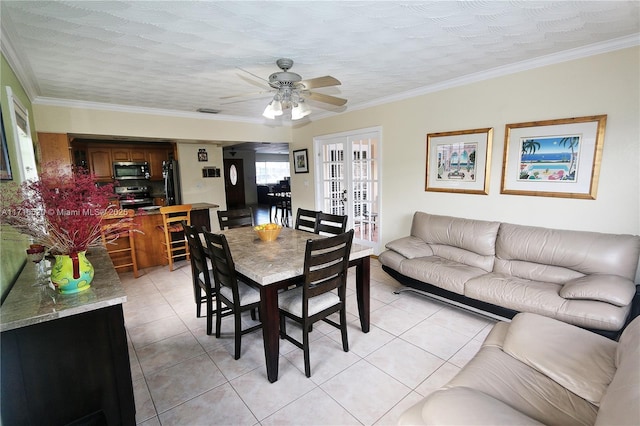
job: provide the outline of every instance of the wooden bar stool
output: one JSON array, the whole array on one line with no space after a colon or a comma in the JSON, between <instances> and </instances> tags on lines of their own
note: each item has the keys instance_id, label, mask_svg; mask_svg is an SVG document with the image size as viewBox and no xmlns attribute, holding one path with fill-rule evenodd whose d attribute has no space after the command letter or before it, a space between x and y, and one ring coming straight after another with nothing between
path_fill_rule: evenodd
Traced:
<instances>
[{"instance_id":1,"label":"wooden bar stool","mask_svg":"<svg viewBox=\"0 0 640 426\"><path fill-rule=\"evenodd\" d=\"M184 230L181 222L184 221L191 226L190 216L192 205L190 204L167 206L159 208L164 223L156 228L164 234L163 248L165 259L169 264L169 270L173 271L174 258L185 257L189 261L189 248L188 243L184 235L174 240L173 234L183 234Z\"/></svg>"},{"instance_id":2,"label":"wooden bar stool","mask_svg":"<svg viewBox=\"0 0 640 426\"><path fill-rule=\"evenodd\" d=\"M134 227L133 218L135 213L134 210L119 209L115 210L109 210L102 216L101 233L102 241L114 264L114 269L132 268L134 277L138 279L138 270L134 234ZM117 244L116 241L124 241L125 237L128 242L126 247L122 247L122 244Z\"/></svg>"}]
</instances>

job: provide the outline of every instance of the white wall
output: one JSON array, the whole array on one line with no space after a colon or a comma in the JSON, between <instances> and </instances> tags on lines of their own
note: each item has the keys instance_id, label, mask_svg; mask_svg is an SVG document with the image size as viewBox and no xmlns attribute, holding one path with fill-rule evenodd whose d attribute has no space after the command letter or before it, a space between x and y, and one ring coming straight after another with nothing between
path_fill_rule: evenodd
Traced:
<instances>
[{"instance_id":1,"label":"white wall","mask_svg":"<svg viewBox=\"0 0 640 426\"><path fill-rule=\"evenodd\" d=\"M309 148L311 162L314 136L382 125L381 178L382 182L381 239L383 243L409 233L412 213L418 210L439 214L550 227L606 232L640 234L640 48L632 48L519 73L425 95L402 101L343 114L294 128L290 150ZM597 200L588 200L500 194L505 124L593 115L608 114ZM493 127L494 133L491 161L489 195L425 192L426 137L428 133L481 128ZM309 175L292 175L293 207L313 207L315 194L303 182L315 173L312 168Z\"/></svg>"},{"instance_id":2,"label":"white wall","mask_svg":"<svg viewBox=\"0 0 640 426\"><path fill-rule=\"evenodd\" d=\"M212 144L205 144L177 143L178 158L181 180L182 199L184 204L203 202L219 205L223 211L226 207L224 181L223 177L217 178L202 178L202 167L216 167L222 169L222 148ZM219 230L216 209L210 209L211 230ZM208 162L203 162L198 161L198 150L203 148L206 149L208 156Z\"/></svg>"}]
</instances>

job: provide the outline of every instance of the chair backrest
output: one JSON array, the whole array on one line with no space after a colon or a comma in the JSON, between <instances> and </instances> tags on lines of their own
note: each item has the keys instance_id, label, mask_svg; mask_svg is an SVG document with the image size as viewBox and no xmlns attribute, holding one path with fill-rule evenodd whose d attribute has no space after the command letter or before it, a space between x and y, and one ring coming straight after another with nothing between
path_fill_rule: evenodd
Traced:
<instances>
[{"instance_id":1,"label":"chair backrest","mask_svg":"<svg viewBox=\"0 0 640 426\"><path fill-rule=\"evenodd\" d=\"M249 226L253 226L253 216L251 208L242 208L244 209L228 210L224 211L218 210L217 212L220 228L221 230Z\"/></svg>"},{"instance_id":2,"label":"chair backrest","mask_svg":"<svg viewBox=\"0 0 640 426\"><path fill-rule=\"evenodd\" d=\"M164 206L159 209L161 214L163 218L163 222L164 226L173 226L176 222L180 223L184 221L189 225L191 224L190 215L192 208L192 204L183 204L185 205L180 205Z\"/></svg>"},{"instance_id":3,"label":"chair backrest","mask_svg":"<svg viewBox=\"0 0 640 426\"><path fill-rule=\"evenodd\" d=\"M202 242L201 238L195 226L192 226L183 221L182 224L189 247L190 253L190 258L194 280L197 279L199 274L203 272L205 283L210 286L209 279L207 257Z\"/></svg>"},{"instance_id":4,"label":"chair backrest","mask_svg":"<svg viewBox=\"0 0 640 426\"><path fill-rule=\"evenodd\" d=\"M238 287L235 266L225 234L216 234L206 231L202 231L207 244L209 255L213 264L214 276L216 291L219 296L222 296L220 290L223 287L227 287L232 290L233 297L233 301L228 301L235 304L239 303Z\"/></svg>"},{"instance_id":5,"label":"chair backrest","mask_svg":"<svg viewBox=\"0 0 640 426\"><path fill-rule=\"evenodd\" d=\"M133 219L135 215L135 211L130 209L109 209L102 215L101 230L101 236L103 244L106 244L119 237L130 233L134 225Z\"/></svg>"},{"instance_id":6,"label":"chair backrest","mask_svg":"<svg viewBox=\"0 0 640 426\"><path fill-rule=\"evenodd\" d=\"M338 288L338 294L341 300L344 300L346 287L348 266L354 231L350 231L331 237L320 239L308 240L306 244L304 265L303 316L308 311L308 299Z\"/></svg>"},{"instance_id":7,"label":"chair backrest","mask_svg":"<svg viewBox=\"0 0 640 426\"><path fill-rule=\"evenodd\" d=\"M315 232L315 227L317 220L317 216L319 211L308 210L306 209L298 208L296 215L295 229L302 230L309 232Z\"/></svg>"},{"instance_id":8,"label":"chair backrest","mask_svg":"<svg viewBox=\"0 0 640 426\"><path fill-rule=\"evenodd\" d=\"M336 235L340 234L345 233L347 224L348 216L344 215L337 215L319 212L317 216L315 231L316 234L329 235Z\"/></svg>"}]
</instances>

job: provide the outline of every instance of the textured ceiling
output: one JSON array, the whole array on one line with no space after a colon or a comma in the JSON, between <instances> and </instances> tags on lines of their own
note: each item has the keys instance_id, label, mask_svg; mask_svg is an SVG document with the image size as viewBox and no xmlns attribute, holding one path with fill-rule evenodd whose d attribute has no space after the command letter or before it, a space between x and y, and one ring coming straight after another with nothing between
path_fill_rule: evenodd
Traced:
<instances>
[{"instance_id":1,"label":"textured ceiling","mask_svg":"<svg viewBox=\"0 0 640 426\"><path fill-rule=\"evenodd\" d=\"M194 112L199 108L220 109L220 118L268 122L260 116L271 95L225 100L221 97L259 92L269 88L252 73L265 79L278 69L274 62L282 56L295 60L292 70L306 79L329 75L341 80L342 86L315 89L315 91L348 99L346 106L340 108L310 100L313 112L308 119L422 93L462 80L532 65L543 58L565 52L568 59L575 50L593 45L638 45L640 29L640 1L428 1L375 1L253 2L241 1L1 1L2 49L34 102L95 102L127 107L157 108L171 111ZM279 118L281 124L290 125L290 117Z\"/></svg>"}]
</instances>

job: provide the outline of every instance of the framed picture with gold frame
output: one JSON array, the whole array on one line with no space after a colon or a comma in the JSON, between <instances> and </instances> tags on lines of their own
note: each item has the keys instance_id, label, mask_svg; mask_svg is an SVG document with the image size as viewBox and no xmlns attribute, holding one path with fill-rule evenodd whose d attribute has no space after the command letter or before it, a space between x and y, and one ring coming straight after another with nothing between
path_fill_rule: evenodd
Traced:
<instances>
[{"instance_id":1,"label":"framed picture with gold frame","mask_svg":"<svg viewBox=\"0 0 640 426\"><path fill-rule=\"evenodd\" d=\"M596 198L607 115L597 115L571 118L510 124L506 124L501 190L502 194L591 199Z\"/></svg>"},{"instance_id":2,"label":"framed picture with gold frame","mask_svg":"<svg viewBox=\"0 0 640 426\"><path fill-rule=\"evenodd\" d=\"M426 151L427 149L425 191L461 193L488 195L491 150L493 134L493 128L475 129L427 134Z\"/></svg>"}]
</instances>

